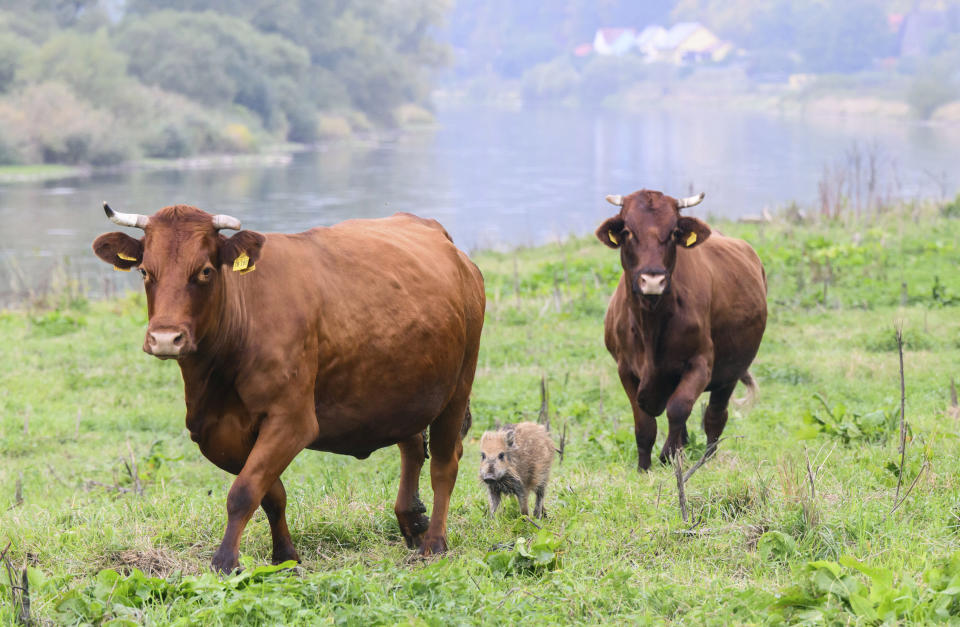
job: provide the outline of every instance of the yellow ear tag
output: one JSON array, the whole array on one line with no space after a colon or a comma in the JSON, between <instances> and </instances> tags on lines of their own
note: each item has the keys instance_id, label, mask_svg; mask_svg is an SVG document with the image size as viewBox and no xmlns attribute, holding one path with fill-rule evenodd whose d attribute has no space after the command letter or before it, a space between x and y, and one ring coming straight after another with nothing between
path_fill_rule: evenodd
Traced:
<instances>
[{"instance_id":1,"label":"yellow ear tag","mask_svg":"<svg viewBox=\"0 0 960 627\"><path fill-rule=\"evenodd\" d=\"M252 272L256 269L255 265L253 266L249 266L249 267L245 269L240 271L240 274L243 275Z\"/></svg>"},{"instance_id":2,"label":"yellow ear tag","mask_svg":"<svg viewBox=\"0 0 960 627\"><path fill-rule=\"evenodd\" d=\"M247 269L250 259L244 250L238 257L235 258L232 267L233 271L242 271Z\"/></svg>"},{"instance_id":3,"label":"yellow ear tag","mask_svg":"<svg viewBox=\"0 0 960 627\"><path fill-rule=\"evenodd\" d=\"M614 235L612 231L608 231L608 236L611 241L616 245L620 244L619 243L617 239Z\"/></svg>"},{"instance_id":4,"label":"yellow ear tag","mask_svg":"<svg viewBox=\"0 0 960 627\"><path fill-rule=\"evenodd\" d=\"M122 268L115 265L113 268L115 271L130 272L130 269L128 268Z\"/></svg>"},{"instance_id":5,"label":"yellow ear tag","mask_svg":"<svg viewBox=\"0 0 960 627\"><path fill-rule=\"evenodd\" d=\"M120 252L117 252L117 257L122 260L129 261L136 261L136 258L128 256Z\"/></svg>"},{"instance_id":6,"label":"yellow ear tag","mask_svg":"<svg viewBox=\"0 0 960 627\"><path fill-rule=\"evenodd\" d=\"M688 247L692 246L697 240L697 234L694 232L690 232L689 236L685 242L685 246Z\"/></svg>"}]
</instances>

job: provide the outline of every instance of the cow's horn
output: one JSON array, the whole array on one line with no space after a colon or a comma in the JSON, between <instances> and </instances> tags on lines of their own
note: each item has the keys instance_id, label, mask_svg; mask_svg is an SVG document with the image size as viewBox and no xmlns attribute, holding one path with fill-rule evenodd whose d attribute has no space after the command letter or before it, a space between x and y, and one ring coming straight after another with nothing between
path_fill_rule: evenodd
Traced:
<instances>
[{"instance_id":1,"label":"cow's horn","mask_svg":"<svg viewBox=\"0 0 960 627\"><path fill-rule=\"evenodd\" d=\"M220 214L213 216L213 227L218 230L223 229L239 230L242 228L240 220L231 216L223 214Z\"/></svg>"},{"instance_id":2,"label":"cow's horn","mask_svg":"<svg viewBox=\"0 0 960 627\"><path fill-rule=\"evenodd\" d=\"M110 208L108 204L104 201L103 207L107 217L116 224L123 226L134 227L142 229L149 223L149 217L143 215L117 212Z\"/></svg>"},{"instance_id":3,"label":"cow's horn","mask_svg":"<svg viewBox=\"0 0 960 627\"><path fill-rule=\"evenodd\" d=\"M678 200L678 209L681 209L694 206L700 203L705 197L705 193L701 192L700 194L691 197L683 198Z\"/></svg>"},{"instance_id":4,"label":"cow's horn","mask_svg":"<svg viewBox=\"0 0 960 627\"><path fill-rule=\"evenodd\" d=\"M613 205L622 207L623 203L623 195L607 195L605 198L607 202Z\"/></svg>"}]
</instances>

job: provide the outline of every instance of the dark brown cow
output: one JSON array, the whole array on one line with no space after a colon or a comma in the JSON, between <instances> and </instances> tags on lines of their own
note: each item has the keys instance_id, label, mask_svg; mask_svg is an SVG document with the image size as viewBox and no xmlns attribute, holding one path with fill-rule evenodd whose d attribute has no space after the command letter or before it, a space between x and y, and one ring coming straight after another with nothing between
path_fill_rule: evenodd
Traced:
<instances>
[{"instance_id":1,"label":"dark brown cow","mask_svg":"<svg viewBox=\"0 0 960 627\"><path fill-rule=\"evenodd\" d=\"M397 443L401 452L401 476L395 511L407 545L425 555L446 551L446 519L462 453L462 438L469 426L468 401L474 376L485 306L484 284L480 272L437 222L402 213L381 220L354 220L297 234L263 234L242 230L228 238L219 229L241 229L238 219L211 215L190 206L166 207L150 217L116 213L104 204L108 217L118 224L143 228L141 240L116 231L99 236L92 247L99 257L123 270L136 266L143 277L148 305L149 323L143 349L157 358L177 358L185 385L186 425L205 457L237 477L228 493L226 533L212 560L213 568L227 573L237 567L239 540L248 521L261 505L271 525L274 562L298 558L285 521L286 494L279 475L303 448L367 457L376 449ZM434 497L432 518L427 518L418 494L419 474L425 458L424 430L429 428L430 471Z\"/></svg>"},{"instance_id":2,"label":"dark brown cow","mask_svg":"<svg viewBox=\"0 0 960 627\"><path fill-rule=\"evenodd\" d=\"M659 459L665 461L687 442L686 420L702 391L711 392L703 422L710 454L727 423L727 405L738 381L744 381L752 393L756 383L747 371L758 350L766 323L766 278L761 262L747 242L713 233L703 221L680 215L680 209L700 203L704 194L679 201L656 191L642 190L625 197L608 195L607 201L622 208L619 214L605 221L595 234L609 248L620 248L623 273L609 305L605 321L605 343L618 365L618 372L634 413L639 470L648 470L657 431L656 417L666 410L670 428Z\"/></svg>"}]
</instances>

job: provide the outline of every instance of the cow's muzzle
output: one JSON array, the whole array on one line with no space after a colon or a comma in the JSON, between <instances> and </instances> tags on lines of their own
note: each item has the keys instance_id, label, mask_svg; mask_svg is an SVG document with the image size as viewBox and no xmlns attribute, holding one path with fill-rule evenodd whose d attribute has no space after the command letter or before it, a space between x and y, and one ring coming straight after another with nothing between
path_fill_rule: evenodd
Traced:
<instances>
[{"instance_id":1,"label":"cow's muzzle","mask_svg":"<svg viewBox=\"0 0 960 627\"><path fill-rule=\"evenodd\" d=\"M666 290L668 283L666 274L662 273L641 273L638 280L640 292L645 295L662 295Z\"/></svg>"},{"instance_id":2,"label":"cow's muzzle","mask_svg":"<svg viewBox=\"0 0 960 627\"><path fill-rule=\"evenodd\" d=\"M147 330L143 350L147 353L161 359L175 359L191 351L192 347L187 330L175 328L159 328Z\"/></svg>"}]
</instances>

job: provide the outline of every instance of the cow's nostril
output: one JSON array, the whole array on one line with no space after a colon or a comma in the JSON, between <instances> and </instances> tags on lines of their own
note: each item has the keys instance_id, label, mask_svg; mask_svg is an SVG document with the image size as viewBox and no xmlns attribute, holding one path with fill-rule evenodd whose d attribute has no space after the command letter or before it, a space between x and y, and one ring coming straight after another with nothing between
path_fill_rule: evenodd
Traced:
<instances>
[{"instance_id":1,"label":"cow's nostril","mask_svg":"<svg viewBox=\"0 0 960 627\"><path fill-rule=\"evenodd\" d=\"M177 336L173 338L173 343L175 346L179 346L182 344L183 340L183 334L178 334Z\"/></svg>"}]
</instances>

